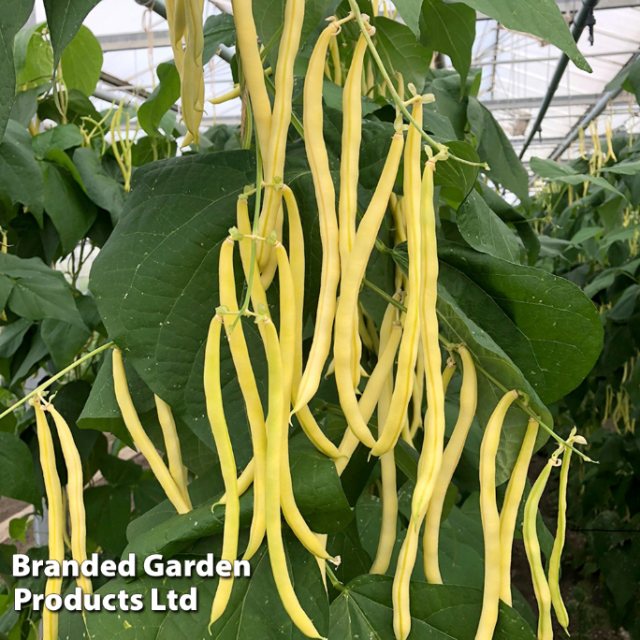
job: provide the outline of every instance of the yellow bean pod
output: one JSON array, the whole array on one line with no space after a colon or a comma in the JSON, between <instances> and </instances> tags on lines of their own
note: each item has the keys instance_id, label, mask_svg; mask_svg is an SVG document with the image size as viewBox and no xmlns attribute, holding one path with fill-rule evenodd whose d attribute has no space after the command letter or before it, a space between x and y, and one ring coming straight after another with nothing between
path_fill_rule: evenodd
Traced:
<instances>
[{"instance_id":1,"label":"yellow bean pod","mask_svg":"<svg viewBox=\"0 0 640 640\"><path fill-rule=\"evenodd\" d=\"M54 445L47 419L39 401L35 399L32 403L35 412L40 461L42 470L48 509L48 526L49 560L62 563L65 555L64 540L65 522L62 489L56 467ZM42 615L43 633L42 640L58 640L58 612L51 611L44 606ZM62 578L51 577L47 579L45 590L46 595L61 593L62 585Z\"/></svg>"},{"instance_id":2,"label":"yellow bean pod","mask_svg":"<svg viewBox=\"0 0 640 640\"><path fill-rule=\"evenodd\" d=\"M512 605L511 584L511 563L514 533L520 504L525 488L528 470L533 453L538 430L538 422L531 418L528 423L526 432L515 464L508 483L500 515L500 539L501 549L500 570L501 574L500 583L500 599L510 606Z\"/></svg>"},{"instance_id":3,"label":"yellow bean pod","mask_svg":"<svg viewBox=\"0 0 640 640\"><path fill-rule=\"evenodd\" d=\"M224 484L226 497L222 552L222 558L230 562L237 560L240 519L240 511L236 463L224 411L220 374L220 344L222 324L222 318L216 314L210 324L205 350L204 384L207 413L217 452ZM209 627L224 613L230 598L233 586L233 577L219 579L212 605Z\"/></svg>"},{"instance_id":4,"label":"yellow bean pod","mask_svg":"<svg viewBox=\"0 0 640 640\"><path fill-rule=\"evenodd\" d=\"M474 640L491 640L497 623L500 597L500 562L501 554L500 531L500 521L496 497L495 461L500 441L502 427L507 411L518 396L517 391L513 390L504 394L491 415L486 426L480 450L480 509L483 529L484 549L484 582L482 611Z\"/></svg>"},{"instance_id":5,"label":"yellow bean pod","mask_svg":"<svg viewBox=\"0 0 640 640\"><path fill-rule=\"evenodd\" d=\"M56 428L67 470L68 481L67 490L71 528L71 546L72 558L80 564L87 560L86 535L86 518L84 502L84 487L82 463L69 426L63 417L52 404L47 403L44 408L52 415ZM77 584L84 592L89 594L93 593L91 580L81 574L77 579Z\"/></svg>"},{"instance_id":6,"label":"yellow bean pod","mask_svg":"<svg viewBox=\"0 0 640 640\"><path fill-rule=\"evenodd\" d=\"M468 433L475 415L477 404L477 376L472 356L464 346L459 346L458 352L462 361L462 384L460 392L460 408L455 426L444 453L442 463L427 512L423 540L423 552L425 576L428 582L434 584L442 584L438 555L441 518L447 491L462 454ZM454 368L448 364L444 371L453 372Z\"/></svg>"}]
</instances>

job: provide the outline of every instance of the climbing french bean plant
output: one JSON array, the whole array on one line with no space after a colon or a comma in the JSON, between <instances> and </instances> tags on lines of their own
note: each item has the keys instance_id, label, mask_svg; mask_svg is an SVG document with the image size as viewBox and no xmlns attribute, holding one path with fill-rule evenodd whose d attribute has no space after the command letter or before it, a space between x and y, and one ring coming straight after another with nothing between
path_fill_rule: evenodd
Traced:
<instances>
[{"instance_id":1,"label":"climbing french bean plant","mask_svg":"<svg viewBox=\"0 0 640 640\"><path fill-rule=\"evenodd\" d=\"M204 0L166 0L155 7L164 16L174 60L158 64L156 89L140 97L127 97L99 110L91 100L103 61L98 41L82 22L96 1L45 2L47 24L23 27L33 3L17 0L18 9L0 23L4 42L15 42L0 71L6 100L0 106L0 225L3 233L0 260L0 432L7 468L0 476L0 494L32 504L34 509L11 522L11 535L32 560L135 559L135 576L12 577L13 544L3 545L0 637L26 639L189 638L433 638L526 640L553 638L554 628L574 628L560 585L572 477L592 464L583 427L558 416L557 404L582 385L602 352L603 330L600 311L576 283L554 274L540 243L545 229L531 194L529 176L496 120L478 98L482 73L470 65L477 9L513 29L546 39L588 70L555 3L468 0L380 3L361 0L232 0L232 12L203 17ZM183 564L208 557L247 564L250 577L152 576L143 570L153 553ZM79 611L15 607L21 588L62 600L75 593L82 603ZM230 62L236 87L224 95L209 94L204 69L220 54ZM582 183L605 182L603 165L614 162L605 149L557 198L583 198ZM196 609L159 610L150 606L158 594L197 595ZM215 125L215 107L239 99L239 126ZM524 538L526 579L512 577L514 539ZM533 162L532 170L577 176L582 170ZM544 522L538 508L545 497L556 504ZM546 188L549 215L552 219L558 188ZM142 611L123 605L140 598ZM448 55L451 68L435 63Z\"/></svg>"}]
</instances>

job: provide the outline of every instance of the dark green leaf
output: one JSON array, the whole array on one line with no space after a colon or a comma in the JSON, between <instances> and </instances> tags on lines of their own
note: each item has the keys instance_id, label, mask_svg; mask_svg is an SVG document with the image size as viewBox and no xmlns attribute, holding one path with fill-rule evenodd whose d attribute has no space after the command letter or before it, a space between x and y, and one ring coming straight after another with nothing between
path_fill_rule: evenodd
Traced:
<instances>
[{"instance_id":1,"label":"dark green leaf","mask_svg":"<svg viewBox=\"0 0 640 640\"><path fill-rule=\"evenodd\" d=\"M471 63L472 48L475 37L476 15L475 11L462 3L448 3L441 0L424 0L420 17L421 31L421 41L428 49L438 51L449 56L454 67L459 73L464 87Z\"/></svg>"},{"instance_id":2,"label":"dark green leaf","mask_svg":"<svg viewBox=\"0 0 640 640\"><path fill-rule=\"evenodd\" d=\"M490 168L487 175L493 180L511 191L522 200L526 200L528 196L528 175L506 135L489 110L476 99L471 97L469 101L468 115L472 130L478 138L478 152L482 160L488 163Z\"/></svg>"},{"instance_id":3,"label":"dark green leaf","mask_svg":"<svg viewBox=\"0 0 640 640\"><path fill-rule=\"evenodd\" d=\"M554 45L566 53L580 69L590 72L591 68L578 49L557 4L552 0L538 0L532 3L525 0L461 0L477 11L496 20L508 29L532 34Z\"/></svg>"},{"instance_id":4,"label":"dark green leaf","mask_svg":"<svg viewBox=\"0 0 640 640\"><path fill-rule=\"evenodd\" d=\"M75 324L82 323L69 286L62 273L49 268L38 258L23 259L11 254L0 254L0 273L14 284L8 300L8 306L15 313L25 318L33 320L40 320L46 318L54 318Z\"/></svg>"},{"instance_id":5,"label":"dark green leaf","mask_svg":"<svg viewBox=\"0 0 640 640\"><path fill-rule=\"evenodd\" d=\"M411 637L417 640L474 640L482 604L482 590L456 586L431 585L413 582L411 588L412 628ZM353 581L331 605L331 624L329 640L352 640L372 637L370 632L374 629L377 638L393 638L391 592L392 579L384 576L364 576ZM493 640L533 640L535 635L518 613L507 605L501 604L498 622L493 636Z\"/></svg>"},{"instance_id":6,"label":"dark green leaf","mask_svg":"<svg viewBox=\"0 0 640 640\"><path fill-rule=\"evenodd\" d=\"M464 201L473 188L480 168L452 160L445 162L439 162L435 176L435 184L443 187L447 199L453 206L457 206ZM454 140L445 143L452 154L471 162L479 162L478 154L472 146L465 142Z\"/></svg>"},{"instance_id":7,"label":"dark green leaf","mask_svg":"<svg viewBox=\"0 0 640 640\"><path fill-rule=\"evenodd\" d=\"M32 325L31 321L25 318L20 318L10 324L0 327L0 358L9 358L15 353L22 343L24 336Z\"/></svg>"},{"instance_id":8,"label":"dark green leaf","mask_svg":"<svg viewBox=\"0 0 640 640\"><path fill-rule=\"evenodd\" d=\"M73 124L62 124L50 128L42 133L36 135L32 140L32 144L35 154L42 160L50 149L55 149L64 150L81 146L85 140L79 127Z\"/></svg>"},{"instance_id":9,"label":"dark green leaf","mask_svg":"<svg viewBox=\"0 0 640 640\"><path fill-rule=\"evenodd\" d=\"M61 369L72 363L89 338L91 334L87 328L77 324L72 324L54 319L48 318L43 321L41 327L41 336L48 349L56 368Z\"/></svg>"},{"instance_id":10,"label":"dark green leaf","mask_svg":"<svg viewBox=\"0 0 640 640\"><path fill-rule=\"evenodd\" d=\"M204 23L203 33L204 37L203 60L203 64L206 64L216 53L221 45L232 46L235 42L235 26L232 16L224 13L214 15L210 15Z\"/></svg>"},{"instance_id":11,"label":"dark green leaf","mask_svg":"<svg viewBox=\"0 0 640 640\"><path fill-rule=\"evenodd\" d=\"M87 535L95 544L101 547L109 554L120 555L126 544L125 530L130 518L131 504L131 497L130 488L123 486L98 486L88 488L84 493L84 497L87 521Z\"/></svg>"},{"instance_id":12,"label":"dark green leaf","mask_svg":"<svg viewBox=\"0 0 640 640\"><path fill-rule=\"evenodd\" d=\"M405 24L409 27L416 37L420 37L420 29L424 26L421 21L421 4L422 0L396 0L394 5Z\"/></svg>"},{"instance_id":13,"label":"dark green leaf","mask_svg":"<svg viewBox=\"0 0 640 640\"><path fill-rule=\"evenodd\" d=\"M81 25L76 34L64 49L61 58L61 64L63 76L67 90L76 90L87 96L91 96L99 79L103 61L102 49L97 39L87 27Z\"/></svg>"},{"instance_id":14,"label":"dark green leaf","mask_svg":"<svg viewBox=\"0 0 640 640\"><path fill-rule=\"evenodd\" d=\"M408 27L397 22L383 17L378 17L373 20L376 30L375 42L379 52L392 78L396 72L401 72L406 87L409 83L413 83L418 91L422 90L429 67L430 57L428 50L416 41L416 37Z\"/></svg>"},{"instance_id":15,"label":"dark green leaf","mask_svg":"<svg viewBox=\"0 0 640 640\"><path fill-rule=\"evenodd\" d=\"M159 135L158 127L163 116L176 102L180 96L180 78L174 62L166 62L158 65L156 71L159 80L159 84L155 88L151 94L140 106L138 110L138 117L140 125L148 135Z\"/></svg>"},{"instance_id":16,"label":"dark green leaf","mask_svg":"<svg viewBox=\"0 0 640 640\"><path fill-rule=\"evenodd\" d=\"M218 300L217 266L220 245L236 221L236 198L254 178L250 153L244 152L222 152L174 159L146 166L137 172L132 192L126 201L123 218L96 260L92 271L91 286L109 334L126 352L126 356L152 390L168 402L189 427L209 446L213 446L210 430L205 414L202 380L204 345L210 320ZM228 419L236 421L233 431L240 459L249 454L249 443L237 421L245 422L245 411L229 354L225 351L222 361ZM248 337L257 334L247 323Z\"/></svg>"},{"instance_id":17,"label":"dark green leaf","mask_svg":"<svg viewBox=\"0 0 640 640\"><path fill-rule=\"evenodd\" d=\"M125 194L123 185L114 178L105 168L99 155L90 148L79 148L73 153L73 161L85 187L86 193L96 204L110 213L114 224L119 219L124 203Z\"/></svg>"},{"instance_id":18,"label":"dark green leaf","mask_svg":"<svg viewBox=\"0 0 640 640\"><path fill-rule=\"evenodd\" d=\"M92 9L97 5L100 0L44 0L44 2L50 34L55 56L55 65L59 61L62 53L65 48L72 40L80 28L85 18Z\"/></svg>"},{"instance_id":19,"label":"dark green leaf","mask_svg":"<svg viewBox=\"0 0 640 640\"><path fill-rule=\"evenodd\" d=\"M490 208L480 195L473 190L457 211L456 221L461 234L471 247L477 251L510 261L519 264L522 253L522 247L514 233L508 227Z\"/></svg>"},{"instance_id":20,"label":"dark green leaf","mask_svg":"<svg viewBox=\"0 0 640 640\"><path fill-rule=\"evenodd\" d=\"M39 505L39 498L35 484L35 475L31 453L25 442L13 434L0 432L0 495L29 503L35 505Z\"/></svg>"},{"instance_id":21,"label":"dark green leaf","mask_svg":"<svg viewBox=\"0 0 640 640\"><path fill-rule=\"evenodd\" d=\"M0 14L0 142L2 141L15 98L16 88L16 79L13 53L15 36L28 19L33 9L34 0L6 0L3 4Z\"/></svg>"},{"instance_id":22,"label":"dark green leaf","mask_svg":"<svg viewBox=\"0 0 640 640\"><path fill-rule=\"evenodd\" d=\"M32 212L42 212L43 180L41 171L35 158L31 145L31 135L17 123L10 120L6 128L6 133L0 147L0 190L6 193L13 203L20 203L29 207Z\"/></svg>"},{"instance_id":23,"label":"dark green leaf","mask_svg":"<svg viewBox=\"0 0 640 640\"><path fill-rule=\"evenodd\" d=\"M71 176L65 171L50 163L44 163L43 167L45 200L46 212L51 219L60 237L63 255L70 253L85 235L95 220L97 213L95 206L86 196Z\"/></svg>"}]
</instances>

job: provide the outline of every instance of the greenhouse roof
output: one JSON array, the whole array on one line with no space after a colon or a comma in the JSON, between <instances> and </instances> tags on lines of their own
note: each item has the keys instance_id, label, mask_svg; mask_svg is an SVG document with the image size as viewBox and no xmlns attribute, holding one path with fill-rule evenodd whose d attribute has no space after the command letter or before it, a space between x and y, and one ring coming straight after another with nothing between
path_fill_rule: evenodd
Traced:
<instances>
[{"instance_id":1,"label":"greenhouse roof","mask_svg":"<svg viewBox=\"0 0 640 640\"><path fill-rule=\"evenodd\" d=\"M590 29L586 27L579 40L579 47L594 71L588 74L569 63L541 124L541 129L533 138L524 155L525 160L532 156L574 157L576 153L576 144L563 149L583 118L601 110L602 115L594 120L601 135L609 124L615 130L640 133L640 119L636 100L627 93L614 91L604 96L609 84L626 65L638 56L640 37L640 0L600 0L594 9L593 42L590 42ZM505 29L493 20L478 14L473 66L482 71L480 97L509 135L517 152L521 152L533 126L561 57L559 49L530 36ZM158 63L171 59L166 22L161 16L131 0L103 0L91 12L85 23L99 38L105 52L102 79L96 94L98 100L110 101L152 90L156 83L155 68ZM206 69L207 97L220 95L233 87L229 64L215 56ZM205 124L239 122L241 102L237 99L218 106L207 105ZM583 6L582 0L556 0L568 23L572 22ZM205 7L206 16L217 13L231 4L225 0L209 0ZM42 0L37 0L34 21L42 21L45 17Z\"/></svg>"}]
</instances>

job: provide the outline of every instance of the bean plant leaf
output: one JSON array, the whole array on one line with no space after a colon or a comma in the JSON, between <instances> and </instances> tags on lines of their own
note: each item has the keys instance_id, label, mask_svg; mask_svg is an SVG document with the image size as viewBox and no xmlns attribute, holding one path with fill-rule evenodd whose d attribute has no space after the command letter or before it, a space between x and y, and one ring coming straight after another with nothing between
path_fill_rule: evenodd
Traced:
<instances>
[{"instance_id":1,"label":"bean plant leaf","mask_svg":"<svg viewBox=\"0 0 640 640\"><path fill-rule=\"evenodd\" d=\"M482 590L458 586L431 585L413 582L410 589L411 595L412 620L411 633L416 640L474 640L482 604ZM383 576L363 576L351 582L331 604L331 624L329 640L349 640L371 637L370 631L374 628L378 637L393 637L391 592L392 578ZM533 640L536 636L524 619L513 609L501 603L498 622L493 636L494 640Z\"/></svg>"},{"instance_id":2,"label":"bean plant leaf","mask_svg":"<svg viewBox=\"0 0 640 640\"><path fill-rule=\"evenodd\" d=\"M3 4L0 14L0 142L2 141L15 99L16 79L14 60L14 38L29 17L33 9L34 0L6 0Z\"/></svg>"},{"instance_id":3,"label":"bean plant leaf","mask_svg":"<svg viewBox=\"0 0 640 640\"><path fill-rule=\"evenodd\" d=\"M140 125L148 135L159 135L158 128L162 119L165 114L176 102L180 96L180 78L176 66L172 61L158 64L156 71L159 80L159 84L155 88L149 97L142 103L138 109L138 118Z\"/></svg>"},{"instance_id":4,"label":"bean plant leaf","mask_svg":"<svg viewBox=\"0 0 640 640\"><path fill-rule=\"evenodd\" d=\"M420 17L421 42L429 49L438 51L449 56L454 67L460 75L463 88L471 65L472 48L475 37L476 25L476 15L475 11L462 3L448 3L441 0L424 0Z\"/></svg>"},{"instance_id":5,"label":"bean plant leaf","mask_svg":"<svg viewBox=\"0 0 640 640\"><path fill-rule=\"evenodd\" d=\"M486 173L490 178L508 189L522 200L528 199L528 175L508 138L489 110L475 98L469 98L468 115L471 128L478 140L478 152L482 160L488 163L490 168Z\"/></svg>"},{"instance_id":6,"label":"bean plant leaf","mask_svg":"<svg viewBox=\"0 0 640 640\"><path fill-rule=\"evenodd\" d=\"M39 499L35 483L35 473L31 453L26 443L14 434L0 432L0 495L6 497L27 502L34 505L38 505Z\"/></svg>"},{"instance_id":7,"label":"bean plant leaf","mask_svg":"<svg viewBox=\"0 0 640 640\"><path fill-rule=\"evenodd\" d=\"M481 196L473 190L457 211L456 220L460 232L469 245L477 251L484 253L516 263L520 262L522 252L522 246L513 232L492 210Z\"/></svg>"},{"instance_id":8,"label":"bean plant leaf","mask_svg":"<svg viewBox=\"0 0 640 640\"><path fill-rule=\"evenodd\" d=\"M129 612L116 615L106 610L85 614L86 626L81 613L62 612L60 618L60 638L86 639L130 636L136 640L173 640L185 638L206 638L210 636L220 640L259 640L280 636L297 640L304 640L304 636L296 630L279 599L268 556L264 547L251 560L251 578L240 577L235 580L231 599L224 614L209 631L210 610L218 580L202 577L161 579L142 577L128 583L123 579L112 580L98 590L100 594L114 593L141 594L144 600L144 609L139 612ZM287 541L286 550L288 563L296 589L301 594L305 594L303 606L320 632L326 635L329 622L329 606L317 563L298 543ZM181 597L195 589L196 599L196 611L153 611L151 607L151 589L157 589L159 602L166 602L169 590L175 590ZM204 559L200 549L193 557L198 560Z\"/></svg>"},{"instance_id":9,"label":"bean plant leaf","mask_svg":"<svg viewBox=\"0 0 640 640\"><path fill-rule=\"evenodd\" d=\"M221 45L232 46L235 42L236 37L233 16L223 13L209 16L204 24L203 31L204 42L203 53L203 64L206 64L216 53Z\"/></svg>"},{"instance_id":10,"label":"bean plant leaf","mask_svg":"<svg viewBox=\"0 0 640 640\"><path fill-rule=\"evenodd\" d=\"M61 57L61 66L65 84L68 90L77 90L86 96L90 96L93 92L99 79L103 61L102 49L97 39L89 29L83 25L78 30L76 34L66 47Z\"/></svg>"},{"instance_id":11,"label":"bean plant leaf","mask_svg":"<svg viewBox=\"0 0 640 640\"><path fill-rule=\"evenodd\" d=\"M508 29L531 34L554 45L566 53L577 66L584 71L590 72L591 68L579 50L556 3L552 0L539 0L533 3L526 0L461 0L477 11L496 20Z\"/></svg>"},{"instance_id":12,"label":"bean plant leaf","mask_svg":"<svg viewBox=\"0 0 640 640\"><path fill-rule=\"evenodd\" d=\"M85 18L94 7L98 4L100 0L44 0L48 26L51 36L51 40L54 51L54 65L57 65L64 50L74 37L80 28Z\"/></svg>"},{"instance_id":13,"label":"bean plant leaf","mask_svg":"<svg viewBox=\"0 0 640 640\"><path fill-rule=\"evenodd\" d=\"M73 298L70 287L61 272L52 269L46 265L38 258L23 259L11 254L0 253L0 280L10 285L11 292L8 297L7 305L13 312L22 317L33 320L41 320L47 318L54 318L74 324L83 323Z\"/></svg>"},{"instance_id":14,"label":"bean plant leaf","mask_svg":"<svg viewBox=\"0 0 640 640\"><path fill-rule=\"evenodd\" d=\"M206 414L202 379L204 350L209 323L219 302L217 271L220 245L236 222L236 199L246 186L254 181L252 155L242 150L171 159L145 166L137 170L132 191L126 200L122 218L93 266L90 283L106 328L147 385L171 405L175 413L212 449L213 444ZM225 405L240 463L247 461L250 447L246 432L246 412L229 353L222 349L222 378L225 389ZM262 349L250 322L245 330L256 358L256 379L262 380L264 370L259 359Z\"/></svg>"},{"instance_id":15,"label":"bean plant leaf","mask_svg":"<svg viewBox=\"0 0 640 640\"><path fill-rule=\"evenodd\" d=\"M429 67L430 57L429 50L418 43L410 28L393 20L382 17L378 17L372 20L376 30L375 42L384 63L392 78L396 72L401 72L406 86L412 82L418 91L422 90Z\"/></svg>"},{"instance_id":16,"label":"bean plant leaf","mask_svg":"<svg viewBox=\"0 0 640 640\"><path fill-rule=\"evenodd\" d=\"M421 4L424 6L429 0L407 0L397 0L394 4L397 9L400 16L404 22L415 35L416 37L420 37L420 30L422 27L420 17L421 19Z\"/></svg>"},{"instance_id":17,"label":"bean plant leaf","mask_svg":"<svg viewBox=\"0 0 640 640\"><path fill-rule=\"evenodd\" d=\"M42 211L43 187L42 172L35 158L31 143L31 138L27 131L14 121L10 120L6 128L6 133L0 145L0 193L5 193L13 203L20 203L26 205L36 214Z\"/></svg>"}]
</instances>

